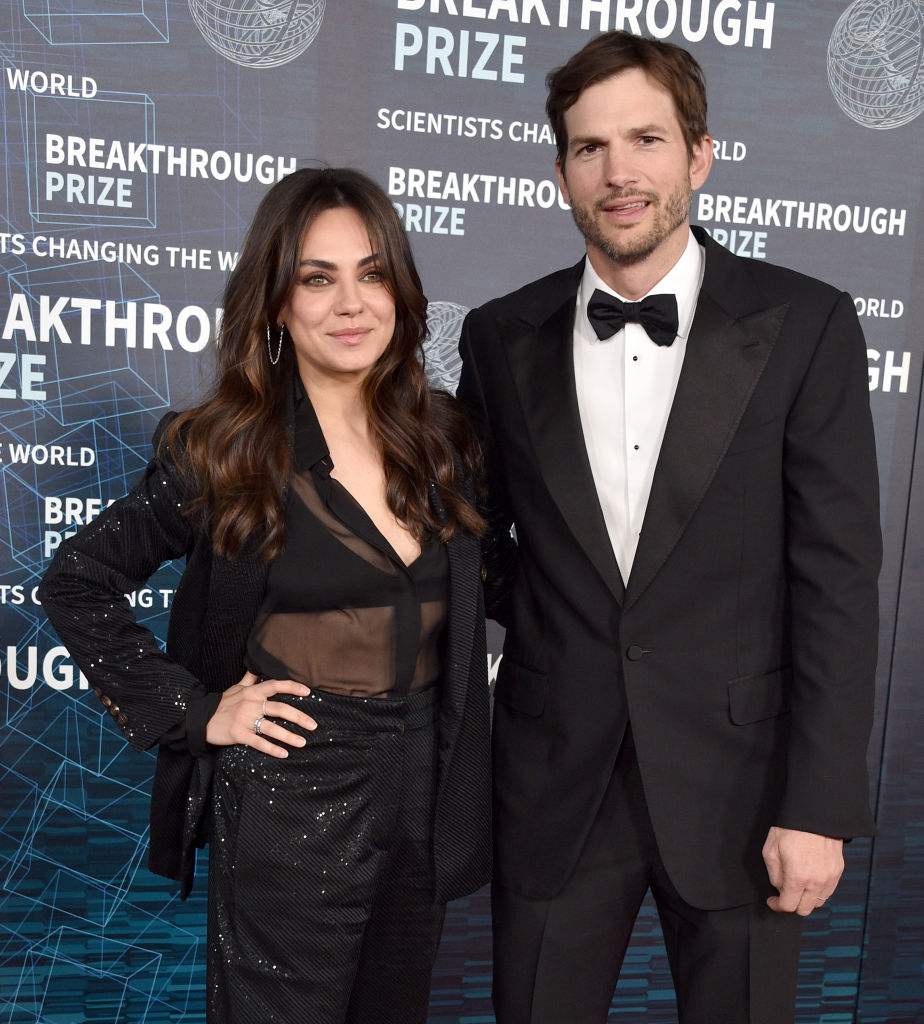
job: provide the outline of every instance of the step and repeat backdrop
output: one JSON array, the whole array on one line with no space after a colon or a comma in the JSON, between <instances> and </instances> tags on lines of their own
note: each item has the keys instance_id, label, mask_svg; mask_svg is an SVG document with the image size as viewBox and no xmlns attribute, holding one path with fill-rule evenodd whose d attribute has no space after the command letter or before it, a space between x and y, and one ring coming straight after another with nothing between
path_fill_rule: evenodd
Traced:
<instances>
[{"instance_id":1,"label":"step and repeat backdrop","mask_svg":"<svg viewBox=\"0 0 924 1024\"><path fill-rule=\"evenodd\" d=\"M908 1022L924 1020L924 687L924 523L921 519L924 455L917 445L922 387L924 4L917 0L216 0L9 0L0 7L0 101L3 171L0 180L0 902L0 1022L196 1022L204 1015L204 876L186 903L144 867L151 757L131 753L46 622L34 589L57 545L127 489L148 458L151 430L165 410L187 405L209 378L222 286L256 204L269 185L304 163L349 164L368 172L388 190L411 237L430 303L428 365L435 380L453 389L458 372L457 337L468 308L579 258L583 246L555 184L553 139L543 117L544 75L601 30L623 29L685 45L706 69L716 161L706 186L693 200L692 219L734 252L813 273L851 292L864 326L881 471L885 564L877 720L869 754L880 834L848 848L849 867L839 896L809 920L799 988L800 1022ZM482 893L450 906L432 997L433 1021L491 1022L488 896ZM644 907L613 1005L614 1020L671 1022L676 1010L654 909ZM158 635L163 636L181 566L168 565L128 601ZM502 636L493 630L488 670L496 677Z\"/></svg>"}]
</instances>

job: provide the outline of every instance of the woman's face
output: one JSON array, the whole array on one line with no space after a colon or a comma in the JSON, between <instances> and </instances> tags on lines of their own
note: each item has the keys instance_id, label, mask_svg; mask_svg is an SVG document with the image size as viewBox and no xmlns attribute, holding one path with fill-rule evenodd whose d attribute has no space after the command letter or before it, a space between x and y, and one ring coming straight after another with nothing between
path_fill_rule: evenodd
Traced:
<instances>
[{"instance_id":1,"label":"woman's face","mask_svg":"<svg viewBox=\"0 0 924 1024\"><path fill-rule=\"evenodd\" d=\"M360 382L387 348L395 330L395 302L384 284L381 269L382 254L373 252L365 226L357 213L351 208L335 208L321 212L303 238L298 276L280 316L292 338L299 372L307 389L328 382Z\"/></svg>"}]
</instances>

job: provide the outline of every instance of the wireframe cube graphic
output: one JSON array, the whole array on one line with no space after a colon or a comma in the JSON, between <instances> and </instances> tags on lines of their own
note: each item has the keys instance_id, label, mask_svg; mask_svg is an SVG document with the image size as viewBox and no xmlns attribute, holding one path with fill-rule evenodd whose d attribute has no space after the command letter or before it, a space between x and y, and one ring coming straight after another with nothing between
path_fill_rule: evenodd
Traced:
<instances>
[{"instance_id":1,"label":"wireframe cube graphic","mask_svg":"<svg viewBox=\"0 0 924 1024\"><path fill-rule=\"evenodd\" d=\"M11 300L23 294L33 323L40 323L43 304L46 311L62 303L47 340L30 341L28 349L47 357L46 383L51 382L43 406L46 414L65 427L94 420L105 420L140 411L165 409L170 404L165 350L157 340L146 350L143 329L145 303L159 304L159 293L128 264L84 261L19 272L9 276ZM109 324L113 332L112 345L106 345L104 324Z\"/></svg>"},{"instance_id":2,"label":"wireframe cube graphic","mask_svg":"<svg viewBox=\"0 0 924 1024\"><path fill-rule=\"evenodd\" d=\"M118 43L116 44L162 43L169 42L168 18L166 0L23 0L24 15L37 31L52 45L81 46Z\"/></svg>"},{"instance_id":3,"label":"wireframe cube graphic","mask_svg":"<svg viewBox=\"0 0 924 1024\"><path fill-rule=\"evenodd\" d=\"M30 216L39 225L119 226L156 227L156 176L146 162L143 170L133 165L126 151L133 144L150 144L155 142L155 104L146 94L110 91L87 97L37 93L30 88L26 93L27 178Z\"/></svg>"}]
</instances>

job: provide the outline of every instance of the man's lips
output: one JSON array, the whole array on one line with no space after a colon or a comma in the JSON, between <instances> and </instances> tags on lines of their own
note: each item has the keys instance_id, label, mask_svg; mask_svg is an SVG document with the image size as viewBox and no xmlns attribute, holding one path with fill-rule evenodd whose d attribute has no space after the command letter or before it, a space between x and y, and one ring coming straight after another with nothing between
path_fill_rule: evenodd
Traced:
<instances>
[{"instance_id":1,"label":"man's lips","mask_svg":"<svg viewBox=\"0 0 924 1024\"><path fill-rule=\"evenodd\" d=\"M636 199L614 200L607 201L602 205L602 209L606 212L611 213L630 213L636 210L644 209L650 204L650 200L642 198Z\"/></svg>"}]
</instances>

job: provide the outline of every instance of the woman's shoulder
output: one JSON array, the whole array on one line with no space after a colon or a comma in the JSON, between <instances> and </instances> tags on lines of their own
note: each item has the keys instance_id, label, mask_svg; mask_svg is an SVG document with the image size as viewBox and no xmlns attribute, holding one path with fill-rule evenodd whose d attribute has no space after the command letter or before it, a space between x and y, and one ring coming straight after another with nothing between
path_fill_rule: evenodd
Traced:
<instances>
[{"instance_id":1,"label":"woman's shoulder","mask_svg":"<svg viewBox=\"0 0 924 1024\"><path fill-rule=\"evenodd\" d=\"M153 433L151 442L152 454L150 467L166 475L174 486L189 499L195 498L201 490L186 454L186 446L190 428L190 421L186 414L182 414L171 410L162 416Z\"/></svg>"},{"instance_id":2,"label":"woman's shoulder","mask_svg":"<svg viewBox=\"0 0 924 1024\"><path fill-rule=\"evenodd\" d=\"M173 422L179 418L180 414L176 411L170 410L164 414L158 423L153 433L151 442L153 450L156 455L160 449L161 444L165 434Z\"/></svg>"}]
</instances>

